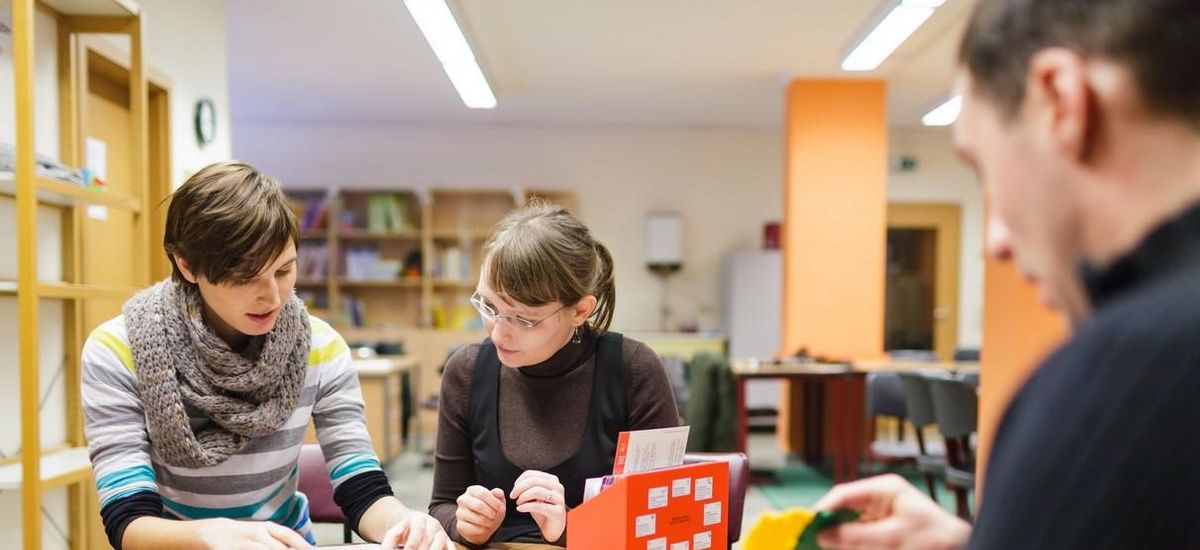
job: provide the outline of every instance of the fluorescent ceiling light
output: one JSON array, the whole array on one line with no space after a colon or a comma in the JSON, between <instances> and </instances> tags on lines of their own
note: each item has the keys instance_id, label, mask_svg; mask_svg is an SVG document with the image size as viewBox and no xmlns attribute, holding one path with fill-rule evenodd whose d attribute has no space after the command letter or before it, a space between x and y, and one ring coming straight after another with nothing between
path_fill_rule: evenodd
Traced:
<instances>
[{"instance_id":1,"label":"fluorescent ceiling light","mask_svg":"<svg viewBox=\"0 0 1200 550\"><path fill-rule=\"evenodd\" d=\"M937 7L941 6L945 0L900 0L883 18L853 49L844 59L841 66L845 71L870 71L875 69L930 17Z\"/></svg>"},{"instance_id":2,"label":"fluorescent ceiling light","mask_svg":"<svg viewBox=\"0 0 1200 550\"><path fill-rule=\"evenodd\" d=\"M956 95L941 105L935 108L922 117L922 122L924 126L948 126L954 123L960 115L962 106L962 95Z\"/></svg>"},{"instance_id":3,"label":"fluorescent ceiling light","mask_svg":"<svg viewBox=\"0 0 1200 550\"><path fill-rule=\"evenodd\" d=\"M444 0L405 0L405 4L436 55L454 86L468 108L489 109L496 107L497 101L461 30Z\"/></svg>"}]
</instances>

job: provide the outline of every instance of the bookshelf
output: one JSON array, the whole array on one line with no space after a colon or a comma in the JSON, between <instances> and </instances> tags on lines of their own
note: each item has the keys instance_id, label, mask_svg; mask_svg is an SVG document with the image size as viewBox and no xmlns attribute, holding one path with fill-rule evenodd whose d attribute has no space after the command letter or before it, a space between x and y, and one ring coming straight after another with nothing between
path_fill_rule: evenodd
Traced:
<instances>
[{"instance_id":1,"label":"bookshelf","mask_svg":"<svg viewBox=\"0 0 1200 550\"><path fill-rule=\"evenodd\" d=\"M287 191L300 224L300 240L297 291L312 311L340 329L420 328L470 331L482 328L466 300L474 290L481 263L481 251L495 224L516 206L536 195L574 209L575 202L569 192L513 189L291 189Z\"/></svg>"},{"instance_id":2,"label":"bookshelf","mask_svg":"<svg viewBox=\"0 0 1200 550\"><path fill-rule=\"evenodd\" d=\"M414 390L421 434L432 434L437 415L421 409L419 403L438 392L441 383L438 371L450 351L459 345L481 341L484 335L478 316L467 300L476 287L483 246L495 225L514 208L537 196L577 211L573 195L567 191L523 189L288 189L301 226L301 257L311 254L298 278L297 292L309 305L310 311L332 323L352 345L402 341L405 353L419 358L419 387Z\"/></svg>"},{"instance_id":3,"label":"bookshelf","mask_svg":"<svg viewBox=\"0 0 1200 550\"><path fill-rule=\"evenodd\" d=\"M20 453L0 460L0 489L21 491L21 547L30 550L43 548L43 491L67 487L69 548L101 547L94 542L102 536L83 428L80 386L82 345L91 327L90 317L119 303L150 281L150 168L148 87L142 52L144 26L139 5L129 0L13 0L0 8L12 11L16 171L0 174L0 196L15 203L16 281L0 281L0 294L17 296L17 360L19 367ZM87 96L86 88L74 75L84 73L80 51L74 47L81 34L123 34L129 37L128 112L129 127L118 148L111 139L114 163L110 163L108 185L104 191L42 176L35 162L35 102L58 102L60 146L57 160L76 169L83 164L83 135L100 135L105 128L86 128L81 105ZM37 9L49 10L57 22L58 97L35 96L34 14ZM47 444L43 441L41 395L46 368L59 364L65 390L66 441ZM90 254L101 254L91 236L114 237L132 261L111 262L120 268L83 260ZM62 356L46 362L41 345L57 347L43 320L61 318ZM56 210L61 229L60 237L51 240L39 232L39 211L48 207ZM83 211L92 206L114 210L105 231L94 233ZM42 254L61 263L61 275L48 276L39 269ZM17 547L13 536L5 547Z\"/></svg>"}]
</instances>

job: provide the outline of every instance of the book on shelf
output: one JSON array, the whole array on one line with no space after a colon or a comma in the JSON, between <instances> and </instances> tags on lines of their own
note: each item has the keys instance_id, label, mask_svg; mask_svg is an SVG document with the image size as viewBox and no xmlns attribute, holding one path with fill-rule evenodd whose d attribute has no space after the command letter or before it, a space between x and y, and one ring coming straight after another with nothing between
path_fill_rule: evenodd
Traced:
<instances>
[{"instance_id":1,"label":"book on shelf","mask_svg":"<svg viewBox=\"0 0 1200 550\"><path fill-rule=\"evenodd\" d=\"M430 312L431 316L430 323L433 328L470 331L482 330L483 326L477 310L464 301L460 303L454 302L448 305L443 298L437 297Z\"/></svg>"},{"instance_id":2,"label":"book on shelf","mask_svg":"<svg viewBox=\"0 0 1200 550\"><path fill-rule=\"evenodd\" d=\"M403 196L392 194L378 194L368 196L367 230L372 233L401 233L413 230L412 223L407 214L408 210L407 200Z\"/></svg>"},{"instance_id":3,"label":"book on shelf","mask_svg":"<svg viewBox=\"0 0 1200 550\"><path fill-rule=\"evenodd\" d=\"M323 278L327 275L328 255L328 246L324 243L311 243L305 242L300 244L297 251L297 277L304 279L318 279Z\"/></svg>"},{"instance_id":4,"label":"book on shelf","mask_svg":"<svg viewBox=\"0 0 1200 550\"><path fill-rule=\"evenodd\" d=\"M327 296L324 292L317 292L309 290L297 290L295 295L304 302L307 312L312 315L322 319L329 319L330 312L329 309L329 304Z\"/></svg>"},{"instance_id":5,"label":"book on shelf","mask_svg":"<svg viewBox=\"0 0 1200 550\"><path fill-rule=\"evenodd\" d=\"M297 219L299 231L315 231L327 228L329 212L329 195L319 197L299 198L289 198L290 205Z\"/></svg>"},{"instance_id":6,"label":"book on shelf","mask_svg":"<svg viewBox=\"0 0 1200 550\"><path fill-rule=\"evenodd\" d=\"M437 257L437 262L435 266L434 273L440 280L453 282L462 281L471 281L474 277L471 260L470 253L467 249L457 246L450 246L441 250Z\"/></svg>"},{"instance_id":7,"label":"book on shelf","mask_svg":"<svg viewBox=\"0 0 1200 550\"><path fill-rule=\"evenodd\" d=\"M355 327L360 327L364 326L364 306L362 300L350 294L342 294L341 299L341 310L339 313L339 319L345 324Z\"/></svg>"},{"instance_id":8,"label":"book on shelf","mask_svg":"<svg viewBox=\"0 0 1200 550\"><path fill-rule=\"evenodd\" d=\"M345 278L352 281L398 281L404 264L400 259L383 258L378 247L374 245L356 245L343 250L340 260Z\"/></svg>"}]
</instances>

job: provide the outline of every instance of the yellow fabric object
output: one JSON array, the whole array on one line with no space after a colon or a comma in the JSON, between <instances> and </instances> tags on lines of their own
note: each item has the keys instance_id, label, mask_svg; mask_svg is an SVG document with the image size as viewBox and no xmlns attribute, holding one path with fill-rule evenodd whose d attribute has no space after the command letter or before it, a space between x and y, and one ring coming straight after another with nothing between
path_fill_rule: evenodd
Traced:
<instances>
[{"instance_id":1,"label":"yellow fabric object","mask_svg":"<svg viewBox=\"0 0 1200 550\"><path fill-rule=\"evenodd\" d=\"M748 533L743 539L742 550L792 550L796 545L800 535L815 517L815 512L802 508L792 508L779 513L766 513L759 517Z\"/></svg>"}]
</instances>

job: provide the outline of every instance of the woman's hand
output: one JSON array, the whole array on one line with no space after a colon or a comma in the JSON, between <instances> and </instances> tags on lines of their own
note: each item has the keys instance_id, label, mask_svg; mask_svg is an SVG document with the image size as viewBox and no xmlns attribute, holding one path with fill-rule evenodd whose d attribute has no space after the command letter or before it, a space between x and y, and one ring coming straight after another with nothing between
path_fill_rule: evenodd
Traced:
<instances>
[{"instance_id":1,"label":"woman's hand","mask_svg":"<svg viewBox=\"0 0 1200 550\"><path fill-rule=\"evenodd\" d=\"M528 469L515 482L510 495L516 502L518 511L531 514L546 542L554 542L560 539L565 529L567 511L563 486L555 475Z\"/></svg>"},{"instance_id":2,"label":"woman's hand","mask_svg":"<svg viewBox=\"0 0 1200 550\"><path fill-rule=\"evenodd\" d=\"M457 499L456 522L456 528L459 535L464 539L476 545L485 544L492 536L504 520L507 506L503 491L498 488L488 489L478 485L472 485Z\"/></svg>"},{"instance_id":3,"label":"woman's hand","mask_svg":"<svg viewBox=\"0 0 1200 550\"><path fill-rule=\"evenodd\" d=\"M198 539L205 548L212 550L306 550L312 547L306 540L293 530L269 521L239 521L223 518L199 520Z\"/></svg>"},{"instance_id":4,"label":"woman's hand","mask_svg":"<svg viewBox=\"0 0 1200 550\"><path fill-rule=\"evenodd\" d=\"M388 530L381 542L381 550L393 550L401 545L406 550L456 550L454 546L438 521L427 514L413 510L404 513L399 521Z\"/></svg>"}]
</instances>

